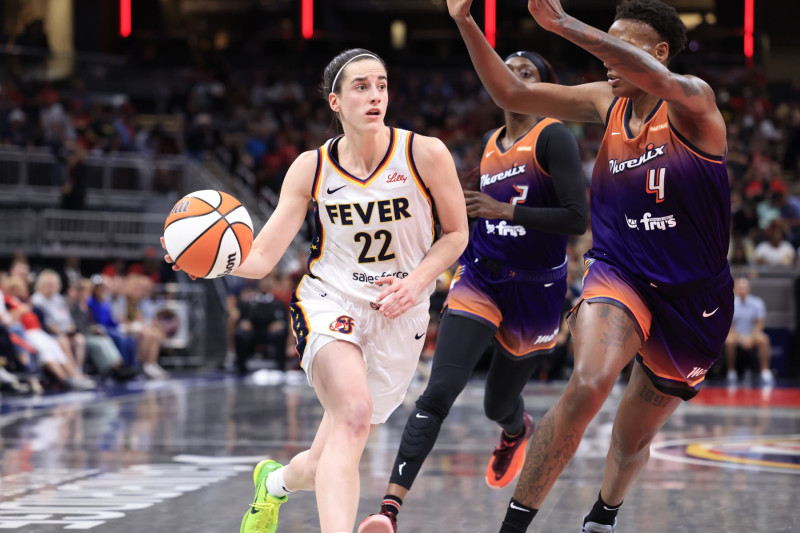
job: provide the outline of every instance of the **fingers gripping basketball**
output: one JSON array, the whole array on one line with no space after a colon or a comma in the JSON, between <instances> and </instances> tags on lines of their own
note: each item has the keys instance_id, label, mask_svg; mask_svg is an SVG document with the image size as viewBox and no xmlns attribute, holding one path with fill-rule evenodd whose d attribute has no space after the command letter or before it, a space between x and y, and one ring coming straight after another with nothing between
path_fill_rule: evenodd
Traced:
<instances>
[{"instance_id":1,"label":"fingers gripping basketball","mask_svg":"<svg viewBox=\"0 0 800 533\"><path fill-rule=\"evenodd\" d=\"M177 202L166 219L164 230L165 247L175 263L188 274L204 278L214 278L228 274L238 267L250 252L253 240L253 227L251 219L246 210L237 199L224 192L212 190L202 190L190 193Z\"/></svg>"}]
</instances>

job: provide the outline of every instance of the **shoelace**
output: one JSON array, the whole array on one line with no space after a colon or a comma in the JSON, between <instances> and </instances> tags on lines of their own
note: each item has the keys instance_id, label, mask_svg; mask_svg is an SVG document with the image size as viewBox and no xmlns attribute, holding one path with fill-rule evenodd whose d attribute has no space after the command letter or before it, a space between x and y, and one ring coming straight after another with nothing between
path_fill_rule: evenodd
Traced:
<instances>
[{"instance_id":1,"label":"shoelace","mask_svg":"<svg viewBox=\"0 0 800 533\"><path fill-rule=\"evenodd\" d=\"M519 438L512 441L509 441L502 437L500 444L493 452L494 462L495 469L501 469L506 467L511 458L511 452L519 442Z\"/></svg>"}]
</instances>

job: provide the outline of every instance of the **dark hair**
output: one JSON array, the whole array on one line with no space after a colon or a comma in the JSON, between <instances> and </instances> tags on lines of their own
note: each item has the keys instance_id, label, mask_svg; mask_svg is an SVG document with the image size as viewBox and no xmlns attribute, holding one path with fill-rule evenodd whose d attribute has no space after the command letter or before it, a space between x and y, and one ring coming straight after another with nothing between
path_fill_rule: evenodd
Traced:
<instances>
[{"instance_id":1,"label":"dark hair","mask_svg":"<svg viewBox=\"0 0 800 533\"><path fill-rule=\"evenodd\" d=\"M669 61L685 48L687 40L686 27L674 7L667 4L660 0L625 0L617 7L615 21L620 19L635 20L645 23L652 27L669 45Z\"/></svg>"},{"instance_id":2,"label":"dark hair","mask_svg":"<svg viewBox=\"0 0 800 533\"><path fill-rule=\"evenodd\" d=\"M326 67L323 72L322 93L326 99L331 92L338 93L341 87L342 75L341 71L352 60L355 62L368 59L376 59L386 68L385 62L375 53L362 48L355 48L346 50L334 57ZM335 80L336 87L333 86Z\"/></svg>"},{"instance_id":3,"label":"dark hair","mask_svg":"<svg viewBox=\"0 0 800 533\"><path fill-rule=\"evenodd\" d=\"M551 64L542 56L534 52L524 51L517 51L507 56L503 61L506 62L513 57L523 57L532 63L538 71L540 80L541 82L558 84L558 80L557 76Z\"/></svg>"}]
</instances>

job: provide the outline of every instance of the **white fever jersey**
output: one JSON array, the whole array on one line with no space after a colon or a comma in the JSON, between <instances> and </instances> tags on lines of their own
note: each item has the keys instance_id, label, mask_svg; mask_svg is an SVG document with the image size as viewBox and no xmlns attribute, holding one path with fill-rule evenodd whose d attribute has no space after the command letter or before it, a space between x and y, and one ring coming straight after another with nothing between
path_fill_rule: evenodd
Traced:
<instances>
[{"instance_id":1,"label":"white fever jersey","mask_svg":"<svg viewBox=\"0 0 800 533\"><path fill-rule=\"evenodd\" d=\"M309 256L309 269L312 274L353 301L365 304L373 303L385 286L376 285L374 281L385 276L406 277L421 261L432 245L434 238L433 200L417 170L412 155L413 132L391 128L389 148L374 172L363 181L339 166L337 145L343 136L331 139L318 149L318 163L312 190L315 218L315 232ZM420 295L417 305L427 304L434 283Z\"/></svg>"}]
</instances>

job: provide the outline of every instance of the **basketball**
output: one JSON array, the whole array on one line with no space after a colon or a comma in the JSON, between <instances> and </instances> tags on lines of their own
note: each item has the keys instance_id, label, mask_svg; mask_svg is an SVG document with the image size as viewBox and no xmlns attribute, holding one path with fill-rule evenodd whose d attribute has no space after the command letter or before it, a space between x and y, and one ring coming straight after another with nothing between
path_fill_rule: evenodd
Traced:
<instances>
[{"instance_id":1,"label":"basketball","mask_svg":"<svg viewBox=\"0 0 800 533\"><path fill-rule=\"evenodd\" d=\"M188 194L176 203L166 219L164 229L164 240L167 251L177 265L188 274L201 278L217 278L228 274L238 267L250 252L253 240L253 227L251 219L244 206L234 197L224 192L213 190L202 190Z\"/></svg>"}]
</instances>

